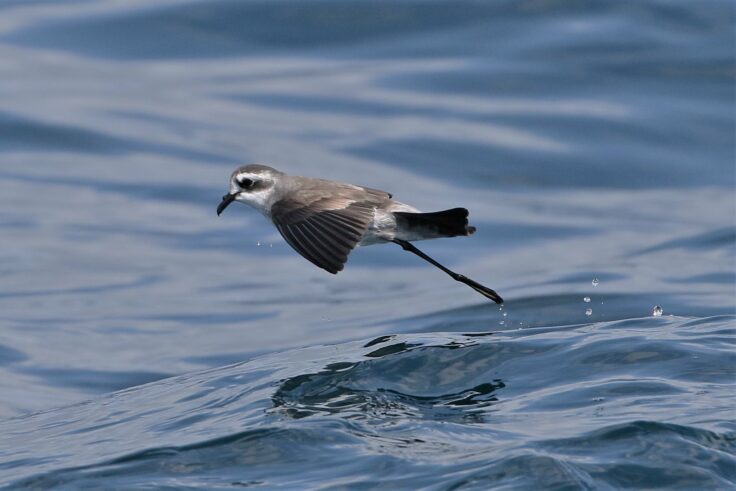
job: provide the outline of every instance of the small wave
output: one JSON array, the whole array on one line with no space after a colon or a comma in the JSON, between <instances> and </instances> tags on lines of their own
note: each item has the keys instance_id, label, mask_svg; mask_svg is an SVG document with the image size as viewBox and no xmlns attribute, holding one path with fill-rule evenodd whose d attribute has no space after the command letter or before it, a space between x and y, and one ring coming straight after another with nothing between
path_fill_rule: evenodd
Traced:
<instances>
[{"instance_id":1,"label":"small wave","mask_svg":"<svg viewBox=\"0 0 736 491\"><path fill-rule=\"evenodd\" d=\"M438 344L411 343L404 341L389 343L364 355L372 359L360 362L330 364L318 373L301 375L283 381L273 397L275 408L294 418L298 418L320 414L339 414L352 418L364 419L377 417L392 418L431 419L450 421L458 418L462 421L477 414L476 410L490 405L499 400L495 393L506 386L502 380L491 377L487 370L481 370L484 364L489 368L494 362L493 346L476 343L471 339L461 341L455 340ZM470 376L468 369L474 365L479 373ZM375 346L370 341L365 347Z\"/></svg>"},{"instance_id":2,"label":"small wave","mask_svg":"<svg viewBox=\"0 0 736 491\"><path fill-rule=\"evenodd\" d=\"M0 421L1 448L0 481L7 489L100 487L129 488L154 484L159 488L190 486L217 487L281 486L304 488L350 484L448 488L527 487L655 487L724 489L736 482L736 433L730 421L734 368L733 342L736 331L734 315L709 318L647 318L555 328L538 328L498 332L389 335L366 341L310 348L263 356L241 364L161 380L77 405Z\"/></svg>"}]
</instances>

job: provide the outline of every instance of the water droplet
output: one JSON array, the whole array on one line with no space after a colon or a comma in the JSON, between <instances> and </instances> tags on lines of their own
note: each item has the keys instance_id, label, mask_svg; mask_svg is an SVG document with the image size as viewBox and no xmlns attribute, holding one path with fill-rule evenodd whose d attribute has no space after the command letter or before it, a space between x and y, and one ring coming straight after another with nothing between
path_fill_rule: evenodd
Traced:
<instances>
[{"instance_id":1,"label":"water droplet","mask_svg":"<svg viewBox=\"0 0 736 491\"><path fill-rule=\"evenodd\" d=\"M597 277L592 280L592 285L593 287L597 287L598 286L600 282L598 278Z\"/></svg>"},{"instance_id":2,"label":"water droplet","mask_svg":"<svg viewBox=\"0 0 736 491\"><path fill-rule=\"evenodd\" d=\"M591 298L586 296L586 297L583 298L583 300L586 304L587 303L591 302Z\"/></svg>"},{"instance_id":3,"label":"water droplet","mask_svg":"<svg viewBox=\"0 0 736 491\"><path fill-rule=\"evenodd\" d=\"M663 312L663 310L661 306L658 305L654 307L652 311L652 316L657 317L658 317L662 316Z\"/></svg>"},{"instance_id":4,"label":"water droplet","mask_svg":"<svg viewBox=\"0 0 736 491\"><path fill-rule=\"evenodd\" d=\"M499 323L499 325L503 325L501 326L505 325L505 321L501 320Z\"/></svg>"},{"instance_id":5,"label":"water droplet","mask_svg":"<svg viewBox=\"0 0 736 491\"><path fill-rule=\"evenodd\" d=\"M259 248L261 245L260 240L259 242L258 240L256 244Z\"/></svg>"},{"instance_id":6,"label":"water droplet","mask_svg":"<svg viewBox=\"0 0 736 491\"><path fill-rule=\"evenodd\" d=\"M506 317L508 315L507 312L503 312L503 317Z\"/></svg>"},{"instance_id":7,"label":"water droplet","mask_svg":"<svg viewBox=\"0 0 736 491\"><path fill-rule=\"evenodd\" d=\"M585 315L587 316L591 316L593 312L592 308L588 308L587 310L586 308Z\"/></svg>"},{"instance_id":8,"label":"water droplet","mask_svg":"<svg viewBox=\"0 0 736 491\"><path fill-rule=\"evenodd\" d=\"M272 248L273 246L273 244L271 243L269 243L269 248Z\"/></svg>"}]
</instances>

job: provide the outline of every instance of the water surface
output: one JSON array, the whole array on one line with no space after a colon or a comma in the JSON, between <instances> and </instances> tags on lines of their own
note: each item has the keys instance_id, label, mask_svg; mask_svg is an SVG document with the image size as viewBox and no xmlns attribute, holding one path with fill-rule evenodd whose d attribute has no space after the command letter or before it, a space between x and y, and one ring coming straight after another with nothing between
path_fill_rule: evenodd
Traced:
<instances>
[{"instance_id":1,"label":"water surface","mask_svg":"<svg viewBox=\"0 0 736 491\"><path fill-rule=\"evenodd\" d=\"M170 0L159 2L3 2L0 10L0 484L12 488L102 488L369 487L386 484L413 489L632 488L728 489L734 486L734 299L736 295L736 238L733 5L728 1L684 2L366 2L212 2ZM249 209L233 206L219 219L214 211L233 167L256 160L295 174L333 178L380 188L426 211L465 205L478 232L473 237L423 243L426 253L497 290L507 301L502 310L395 246L358 249L337 277L316 269L289 248L270 224ZM655 304L663 307L663 317L651 317Z\"/></svg>"}]
</instances>

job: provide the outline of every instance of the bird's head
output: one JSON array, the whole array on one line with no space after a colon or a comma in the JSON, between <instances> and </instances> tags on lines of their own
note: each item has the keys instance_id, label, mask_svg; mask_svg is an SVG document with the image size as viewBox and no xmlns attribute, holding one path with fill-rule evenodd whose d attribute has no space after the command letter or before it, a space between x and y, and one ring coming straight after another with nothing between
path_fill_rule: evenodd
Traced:
<instances>
[{"instance_id":1,"label":"bird's head","mask_svg":"<svg viewBox=\"0 0 736 491\"><path fill-rule=\"evenodd\" d=\"M238 201L251 206L263 212L267 212L270 206L276 182L283 173L265 165L255 164L242 166L235 170L231 175L228 194L224 195L221 202L217 208L218 217L232 201Z\"/></svg>"}]
</instances>

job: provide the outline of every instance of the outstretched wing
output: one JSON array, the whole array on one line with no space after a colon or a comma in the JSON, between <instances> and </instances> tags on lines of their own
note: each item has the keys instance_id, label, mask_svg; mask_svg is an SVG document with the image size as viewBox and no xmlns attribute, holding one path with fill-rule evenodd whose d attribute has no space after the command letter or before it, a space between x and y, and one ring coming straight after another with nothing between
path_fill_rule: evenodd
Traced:
<instances>
[{"instance_id":1,"label":"outstretched wing","mask_svg":"<svg viewBox=\"0 0 736 491\"><path fill-rule=\"evenodd\" d=\"M275 225L288 244L308 260L319 267L334 274L342 270L350 252L358 245L373 220L375 209L389 199L388 193L334 182L315 180L315 185L294 191L275 203L271 209L271 217Z\"/></svg>"}]
</instances>

